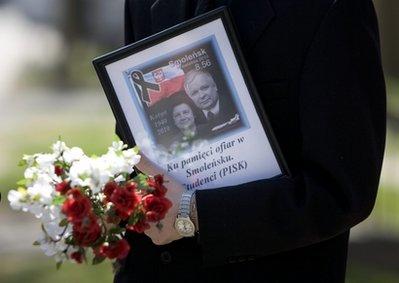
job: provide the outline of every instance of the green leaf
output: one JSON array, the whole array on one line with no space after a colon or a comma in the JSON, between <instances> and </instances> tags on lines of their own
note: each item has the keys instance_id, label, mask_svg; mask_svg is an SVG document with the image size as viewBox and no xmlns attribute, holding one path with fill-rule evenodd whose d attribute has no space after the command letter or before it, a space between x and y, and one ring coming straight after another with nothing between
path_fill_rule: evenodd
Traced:
<instances>
[{"instance_id":1,"label":"green leaf","mask_svg":"<svg viewBox=\"0 0 399 283\"><path fill-rule=\"evenodd\" d=\"M110 231L107 231L111 234L119 234L123 232L124 230L123 228L119 227L114 227L108 230Z\"/></svg>"},{"instance_id":2,"label":"green leaf","mask_svg":"<svg viewBox=\"0 0 399 283\"><path fill-rule=\"evenodd\" d=\"M101 216L103 213L103 209L99 204L95 203L93 203L93 210L96 215Z\"/></svg>"},{"instance_id":3,"label":"green leaf","mask_svg":"<svg viewBox=\"0 0 399 283\"><path fill-rule=\"evenodd\" d=\"M56 269L59 270L62 265L62 263L64 262L60 261L56 263Z\"/></svg>"},{"instance_id":4,"label":"green leaf","mask_svg":"<svg viewBox=\"0 0 399 283\"><path fill-rule=\"evenodd\" d=\"M69 245L75 245L75 242L72 236L70 236L65 239L65 243Z\"/></svg>"},{"instance_id":5,"label":"green leaf","mask_svg":"<svg viewBox=\"0 0 399 283\"><path fill-rule=\"evenodd\" d=\"M113 217L117 216L116 213L115 209L112 207L108 210L108 213L107 211L108 216Z\"/></svg>"},{"instance_id":6,"label":"green leaf","mask_svg":"<svg viewBox=\"0 0 399 283\"><path fill-rule=\"evenodd\" d=\"M140 150L138 146L134 146L136 147L133 147L134 153L137 154L138 154Z\"/></svg>"},{"instance_id":7,"label":"green leaf","mask_svg":"<svg viewBox=\"0 0 399 283\"><path fill-rule=\"evenodd\" d=\"M128 225L135 225L137 222L136 216L135 218L134 215L131 215L128 220Z\"/></svg>"},{"instance_id":8,"label":"green leaf","mask_svg":"<svg viewBox=\"0 0 399 283\"><path fill-rule=\"evenodd\" d=\"M137 211L129 217L128 222L129 225L134 225L141 220L144 216L144 213L143 215L142 211L139 210Z\"/></svg>"},{"instance_id":9,"label":"green leaf","mask_svg":"<svg viewBox=\"0 0 399 283\"><path fill-rule=\"evenodd\" d=\"M139 174L133 179L137 184L139 189L146 189L148 186L148 180L147 182L148 176L146 175L141 173Z\"/></svg>"},{"instance_id":10,"label":"green leaf","mask_svg":"<svg viewBox=\"0 0 399 283\"><path fill-rule=\"evenodd\" d=\"M63 167L63 163L64 164L62 161L58 160L57 159L54 163L54 166L58 166Z\"/></svg>"},{"instance_id":11,"label":"green leaf","mask_svg":"<svg viewBox=\"0 0 399 283\"><path fill-rule=\"evenodd\" d=\"M59 224L60 227L64 227L68 225L69 223L67 219L66 218L62 220L61 220Z\"/></svg>"},{"instance_id":12,"label":"green leaf","mask_svg":"<svg viewBox=\"0 0 399 283\"><path fill-rule=\"evenodd\" d=\"M41 196L39 195L41 194L37 194L33 196L32 200L35 201L40 201Z\"/></svg>"},{"instance_id":13,"label":"green leaf","mask_svg":"<svg viewBox=\"0 0 399 283\"><path fill-rule=\"evenodd\" d=\"M105 260L105 257L95 256L92 261L92 264L95 265L99 264Z\"/></svg>"},{"instance_id":14,"label":"green leaf","mask_svg":"<svg viewBox=\"0 0 399 283\"><path fill-rule=\"evenodd\" d=\"M116 242L120 240L117 236L111 234L111 235L108 236L108 242L113 243L111 242Z\"/></svg>"},{"instance_id":15,"label":"green leaf","mask_svg":"<svg viewBox=\"0 0 399 283\"><path fill-rule=\"evenodd\" d=\"M102 245L105 241L105 236L102 236L98 238L92 245L92 247L96 247Z\"/></svg>"},{"instance_id":16,"label":"green leaf","mask_svg":"<svg viewBox=\"0 0 399 283\"><path fill-rule=\"evenodd\" d=\"M19 180L16 184L19 186L26 187L27 181L28 183L27 179L23 179Z\"/></svg>"},{"instance_id":17,"label":"green leaf","mask_svg":"<svg viewBox=\"0 0 399 283\"><path fill-rule=\"evenodd\" d=\"M90 177L90 175L86 173L82 173L84 174L79 174L78 177L82 180L84 180Z\"/></svg>"},{"instance_id":18,"label":"green leaf","mask_svg":"<svg viewBox=\"0 0 399 283\"><path fill-rule=\"evenodd\" d=\"M60 195L61 196L55 196L53 199L52 204L58 206L62 205L65 201L66 199L65 197Z\"/></svg>"},{"instance_id":19,"label":"green leaf","mask_svg":"<svg viewBox=\"0 0 399 283\"><path fill-rule=\"evenodd\" d=\"M18 166L20 167L27 166L27 161L23 159L22 159L18 162Z\"/></svg>"}]
</instances>

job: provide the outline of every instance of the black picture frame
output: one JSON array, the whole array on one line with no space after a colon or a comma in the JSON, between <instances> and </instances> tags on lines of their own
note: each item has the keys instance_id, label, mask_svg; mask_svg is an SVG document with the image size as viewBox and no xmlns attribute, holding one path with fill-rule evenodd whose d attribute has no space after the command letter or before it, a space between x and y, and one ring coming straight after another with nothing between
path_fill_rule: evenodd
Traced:
<instances>
[{"instance_id":1,"label":"black picture frame","mask_svg":"<svg viewBox=\"0 0 399 283\"><path fill-rule=\"evenodd\" d=\"M249 94L257 114L279 167L281 173L273 177L284 175L290 176L290 172L279 146L265 112L255 86L252 80L237 38L233 22L227 7L222 7L172 27L146 38L94 59L93 64L117 122L121 134L124 140L131 147L136 145L136 141L128 122L127 116L123 109L122 105L106 67L114 63L158 45L170 39L172 39L187 33L197 28L220 19L221 20L230 45Z\"/></svg>"}]
</instances>

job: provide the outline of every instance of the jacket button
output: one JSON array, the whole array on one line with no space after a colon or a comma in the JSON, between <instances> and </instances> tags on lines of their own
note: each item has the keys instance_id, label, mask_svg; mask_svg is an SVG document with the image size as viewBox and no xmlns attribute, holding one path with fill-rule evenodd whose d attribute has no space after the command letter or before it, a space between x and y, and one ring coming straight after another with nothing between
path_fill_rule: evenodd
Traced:
<instances>
[{"instance_id":1,"label":"jacket button","mask_svg":"<svg viewBox=\"0 0 399 283\"><path fill-rule=\"evenodd\" d=\"M172 257L170 253L171 252L165 251L163 251L160 255L161 262L165 264L167 264L171 262L172 261Z\"/></svg>"}]
</instances>

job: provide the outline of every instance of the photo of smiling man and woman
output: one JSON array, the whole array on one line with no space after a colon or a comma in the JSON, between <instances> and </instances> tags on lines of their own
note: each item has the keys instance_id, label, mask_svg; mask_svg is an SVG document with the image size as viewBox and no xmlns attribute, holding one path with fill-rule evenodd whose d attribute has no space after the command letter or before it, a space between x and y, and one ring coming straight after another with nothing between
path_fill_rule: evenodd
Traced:
<instances>
[{"instance_id":1,"label":"photo of smiling man and woman","mask_svg":"<svg viewBox=\"0 0 399 283\"><path fill-rule=\"evenodd\" d=\"M201 146L226 137L248 127L248 123L237 93L214 36L210 36L195 43L135 67L127 69L124 73L125 79L128 85L132 99L137 108L141 110L140 117L154 143L173 156L192 150Z\"/></svg>"}]
</instances>

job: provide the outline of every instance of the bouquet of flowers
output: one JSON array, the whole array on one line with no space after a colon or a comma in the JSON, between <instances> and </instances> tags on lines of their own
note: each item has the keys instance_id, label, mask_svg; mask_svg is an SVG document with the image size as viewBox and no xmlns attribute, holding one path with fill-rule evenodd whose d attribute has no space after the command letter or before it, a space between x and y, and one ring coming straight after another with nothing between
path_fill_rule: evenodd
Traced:
<instances>
[{"instance_id":1,"label":"bouquet of flowers","mask_svg":"<svg viewBox=\"0 0 399 283\"><path fill-rule=\"evenodd\" d=\"M18 182L18 189L9 191L8 198L13 209L32 213L41 220L42 236L33 244L40 246L45 255L55 257L58 269L65 260L71 260L78 263L87 262L90 257L93 264L101 263L106 258L113 260L125 258L130 250L128 242L122 237L127 230L141 233L150 227L149 223L154 222L159 225L172 204L165 196L167 190L164 185L163 177L159 175L152 177L143 174L139 174L132 178L133 168L141 160L137 148L129 149L121 142L114 142L106 154L99 157L87 157L79 147L68 148L64 142L58 141L53 144L51 153L28 155L24 155L20 165L27 167L24 173L24 179Z\"/></svg>"}]
</instances>

